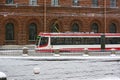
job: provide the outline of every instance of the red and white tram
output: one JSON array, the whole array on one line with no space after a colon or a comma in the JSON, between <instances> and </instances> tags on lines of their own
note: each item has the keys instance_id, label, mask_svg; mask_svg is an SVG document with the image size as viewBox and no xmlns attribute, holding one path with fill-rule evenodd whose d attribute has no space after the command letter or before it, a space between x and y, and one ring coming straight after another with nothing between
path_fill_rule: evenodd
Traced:
<instances>
[{"instance_id":1,"label":"red and white tram","mask_svg":"<svg viewBox=\"0 0 120 80\"><path fill-rule=\"evenodd\" d=\"M60 52L78 52L84 50L84 48L88 48L86 49L91 50L100 51L102 49L101 46L101 44L104 48L104 50L110 50L114 48L114 49L119 50L120 50L120 33L105 33L103 38L102 35L104 34L100 33L39 33L39 35L37 37L35 50L41 52L53 52L55 49L59 49Z\"/></svg>"}]
</instances>

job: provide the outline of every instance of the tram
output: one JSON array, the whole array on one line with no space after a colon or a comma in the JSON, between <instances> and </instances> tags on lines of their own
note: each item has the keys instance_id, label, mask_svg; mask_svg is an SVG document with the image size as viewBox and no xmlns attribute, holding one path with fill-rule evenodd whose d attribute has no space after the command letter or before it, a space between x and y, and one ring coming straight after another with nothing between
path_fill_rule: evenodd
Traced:
<instances>
[{"instance_id":1,"label":"tram","mask_svg":"<svg viewBox=\"0 0 120 80\"><path fill-rule=\"evenodd\" d=\"M61 52L78 52L82 51L86 48L91 51L95 51L108 50L114 49L116 50L120 50L120 33L103 33L105 34L101 33L39 33L38 37L37 35L36 44L35 51L38 52L55 52L53 51L57 49Z\"/></svg>"}]
</instances>

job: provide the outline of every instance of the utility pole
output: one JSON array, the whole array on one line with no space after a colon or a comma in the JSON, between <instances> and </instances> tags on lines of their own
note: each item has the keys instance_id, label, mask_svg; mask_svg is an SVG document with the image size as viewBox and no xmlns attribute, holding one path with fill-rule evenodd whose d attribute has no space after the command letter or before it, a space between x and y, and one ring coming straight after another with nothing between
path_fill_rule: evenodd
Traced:
<instances>
[{"instance_id":1,"label":"utility pole","mask_svg":"<svg viewBox=\"0 0 120 80\"><path fill-rule=\"evenodd\" d=\"M46 32L46 0L44 0L44 32Z\"/></svg>"},{"instance_id":2,"label":"utility pole","mask_svg":"<svg viewBox=\"0 0 120 80\"><path fill-rule=\"evenodd\" d=\"M106 0L104 0L104 33L106 33Z\"/></svg>"}]
</instances>

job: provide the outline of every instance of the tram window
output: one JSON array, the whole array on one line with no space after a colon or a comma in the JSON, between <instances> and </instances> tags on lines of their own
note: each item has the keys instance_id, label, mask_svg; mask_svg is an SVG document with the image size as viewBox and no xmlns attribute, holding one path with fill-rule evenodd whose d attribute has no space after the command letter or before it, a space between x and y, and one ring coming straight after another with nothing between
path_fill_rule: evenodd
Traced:
<instances>
[{"instance_id":1,"label":"tram window","mask_svg":"<svg viewBox=\"0 0 120 80\"><path fill-rule=\"evenodd\" d=\"M106 38L106 44L120 44L120 38Z\"/></svg>"},{"instance_id":2,"label":"tram window","mask_svg":"<svg viewBox=\"0 0 120 80\"><path fill-rule=\"evenodd\" d=\"M69 37L52 37L51 40L51 45L81 45L94 44L100 44L100 38L86 38L88 37L85 38L81 37L83 38L79 37L71 37L73 38Z\"/></svg>"},{"instance_id":3,"label":"tram window","mask_svg":"<svg viewBox=\"0 0 120 80\"><path fill-rule=\"evenodd\" d=\"M41 37L40 41L40 45L47 45L48 43L48 37Z\"/></svg>"}]
</instances>

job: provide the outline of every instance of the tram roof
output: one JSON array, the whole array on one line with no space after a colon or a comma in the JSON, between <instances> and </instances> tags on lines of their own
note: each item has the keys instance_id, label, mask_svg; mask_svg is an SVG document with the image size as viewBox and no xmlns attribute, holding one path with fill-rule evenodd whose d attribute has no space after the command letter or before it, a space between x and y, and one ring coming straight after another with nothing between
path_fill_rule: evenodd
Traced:
<instances>
[{"instance_id":1,"label":"tram roof","mask_svg":"<svg viewBox=\"0 0 120 80\"><path fill-rule=\"evenodd\" d=\"M120 33L39 33L39 36L99 36L103 35L108 36L119 36L120 38Z\"/></svg>"}]
</instances>

